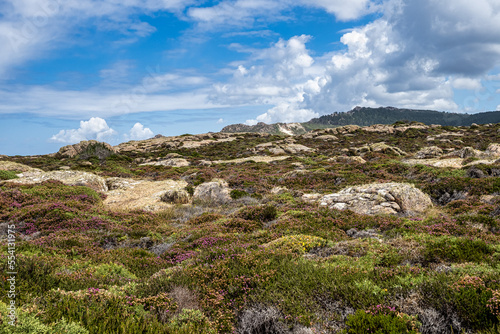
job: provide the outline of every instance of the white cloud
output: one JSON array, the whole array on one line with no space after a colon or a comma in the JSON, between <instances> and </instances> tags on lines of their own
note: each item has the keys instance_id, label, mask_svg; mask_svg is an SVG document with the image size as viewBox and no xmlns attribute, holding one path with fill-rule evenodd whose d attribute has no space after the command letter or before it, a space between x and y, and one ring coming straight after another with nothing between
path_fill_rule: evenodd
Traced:
<instances>
[{"instance_id":1,"label":"white cloud","mask_svg":"<svg viewBox=\"0 0 500 334\"><path fill-rule=\"evenodd\" d=\"M153 33L157 29L145 22L130 18L137 14L146 14L158 11L168 11L180 14L186 6L193 4L196 0L129 0L125 1L105 0L7 0L0 3L0 46L0 75L4 80L12 67L20 65L29 60L38 58L54 49L71 45L75 43L72 33L77 27L94 25L98 30L112 30L117 31L128 37L128 41L135 41L139 37L145 37Z\"/></svg>"},{"instance_id":2,"label":"white cloud","mask_svg":"<svg viewBox=\"0 0 500 334\"><path fill-rule=\"evenodd\" d=\"M465 90L479 90L483 88L483 87L480 80L479 79L463 78L457 78L452 80L452 84L453 88Z\"/></svg>"},{"instance_id":3,"label":"white cloud","mask_svg":"<svg viewBox=\"0 0 500 334\"><path fill-rule=\"evenodd\" d=\"M267 49L255 50L241 47L236 51L251 52L247 60L232 64L232 79L216 86L211 100L228 104L241 102L251 104L266 104L271 106L267 112L246 123L251 124L259 122L297 121L312 117L312 113L326 114L335 111L348 110L357 105L371 106L390 105L410 108L459 111L459 107L454 101L454 89L482 91L484 87L478 77L483 76L500 64L500 3L495 0L479 0L478 5L462 0L447 0L440 2L429 0L388 0L382 6L385 15L372 22L344 33L340 40L346 48L315 57L307 48L308 36L297 36L287 41L282 40ZM321 6L332 13L338 5L337 1L308 0L309 6ZM350 9L363 8L368 11L380 8L363 1L355 1Z\"/></svg>"},{"instance_id":4,"label":"white cloud","mask_svg":"<svg viewBox=\"0 0 500 334\"><path fill-rule=\"evenodd\" d=\"M144 126L140 123L135 123L135 124L130 130L128 135L124 135L127 140L139 140L148 139L154 136L154 134L151 130L150 128L144 128Z\"/></svg>"},{"instance_id":5,"label":"white cloud","mask_svg":"<svg viewBox=\"0 0 500 334\"><path fill-rule=\"evenodd\" d=\"M357 19L362 16L374 11L378 8L369 0L352 0L348 1L342 0L300 0L304 5L309 6L317 7L325 9L326 11L335 15L338 20L344 21Z\"/></svg>"},{"instance_id":6,"label":"white cloud","mask_svg":"<svg viewBox=\"0 0 500 334\"><path fill-rule=\"evenodd\" d=\"M86 121L81 121L79 129L62 130L57 134L52 136L50 140L55 142L68 143L70 144L77 143L84 140L92 140L104 141L112 139L117 133L116 131L109 127L104 119L97 117L93 117Z\"/></svg>"}]
</instances>

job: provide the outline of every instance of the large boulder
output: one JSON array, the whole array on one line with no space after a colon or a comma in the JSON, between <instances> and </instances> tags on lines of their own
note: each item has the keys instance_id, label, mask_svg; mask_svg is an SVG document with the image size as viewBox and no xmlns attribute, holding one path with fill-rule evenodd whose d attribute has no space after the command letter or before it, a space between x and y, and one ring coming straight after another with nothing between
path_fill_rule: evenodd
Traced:
<instances>
[{"instance_id":1,"label":"large boulder","mask_svg":"<svg viewBox=\"0 0 500 334\"><path fill-rule=\"evenodd\" d=\"M212 181L203 183L196 187L193 196L193 202L209 203L216 204L223 204L231 201L230 192L227 182L221 179L213 179Z\"/></svg>"},{"instance_id":2,"label":"large boulder","mask_svg":"<svg viewBox=\"0 0 500 334\"><path fill-rule=\"evenodd\" d=\"M47 180L56 180L68 185L85 186L101 192L106 192L108 189L104 178L94 174L80 171L52 171L48 172L29 171L18 174L19 179L8 180L7 182L13 183L30 184L40 183Z\"/></svg>"},{"instance_id":3,"label":"large boulder","mask_svg":"<svg viewBox=\"0 0 500 334\"><path fill-rule=\"evenodd\" d=\"M379 183L346 188L337 193L326 195L322 197L319 201L322 206L326 206L332 209L344 210L348 209L360 214L366 214L370 215L379 214L400 214L411 215L418 214L423 212L432 205L430 197L410 184L398 183L392 183L378 184Z\"/></svg>"},{"instance_id":4,"label":"large boulder","mask_svg":"<svg viewBox=\"0 0 500 334\"><path fill-rule=\"evenodd\" d=\"M78 156L83 159L86 159L94 156L100 159L103 159L113 154L117 153L116 149L109 144L104 142L100 142L95 140L91 140L87 141L82 141L79 143L72 145L68 145L60 148L58 152L59 156L71 158Z\"/></svg>"}]
</instances>

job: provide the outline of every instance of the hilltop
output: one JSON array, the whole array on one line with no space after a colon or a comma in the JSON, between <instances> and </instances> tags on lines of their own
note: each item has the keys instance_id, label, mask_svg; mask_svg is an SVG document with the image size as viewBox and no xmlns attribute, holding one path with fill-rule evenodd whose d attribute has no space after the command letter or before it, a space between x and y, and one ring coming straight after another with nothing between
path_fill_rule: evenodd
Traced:
<instances>
[{"instance_id":1,"label":"hilltop","mask_svg":"<svg viewBox=\"0 0 500 334\"><path fill-rule=\"evenodd\" d=\"M480 124L496 123L500 122L500 111L495 111L472 114L451 113L431 110L425 110L403 109L391 107L368 108L366 107L358 107L346 112L336 112L332 114L319 117L303 123L278 123L269 125L262 123L252 126L242 124L230 125L225 127L220 131L225 133L242 132L251 132L277 134L293 134L298 135L310 130L327 128L348 125L368 126L378 124L392 124L399 121L418 122L428 125L435 124L445 126L469 126L475 123Z\"/></svg>"},{"instance_id":2,"label":"hilltop","mask_svg":"<svg viewBox=\"0 0 500 334\"><path fill-rule=\"evenodd\" d=\"M52 155L0 157L0 278L6 282L9 271L16 270L17 328L7 324L10 300L5 293L0 300L0 333L170 333L174 334L257 333L303 334L350 333L496 333L500 318L500 124L446 126L400 121L387 125L344 125L296 134L243 132L187 135L126 142L116 146L94 140L63 147ZM14 270L7 256L13 235L16 241Z\"/></svg>"}]
</instances>

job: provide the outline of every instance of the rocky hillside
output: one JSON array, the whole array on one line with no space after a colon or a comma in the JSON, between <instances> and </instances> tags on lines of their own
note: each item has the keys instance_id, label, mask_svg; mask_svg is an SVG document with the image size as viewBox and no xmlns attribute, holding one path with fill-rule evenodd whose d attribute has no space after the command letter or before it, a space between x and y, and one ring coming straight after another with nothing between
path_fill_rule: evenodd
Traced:
<instances>
[{"instance_id":1,"label":"rocky hillside","mask_svg":"<svg viewBox=\"0 0 500 334\"><path fill-rule=\"evenodd\" d=\"M299 123L277 123L268 125L260 121L258 124L251 126L243 124L237 124L226 126L219 132L224 133L240 133L244 132L259 133L263 133L279 135L298 135L303 134L308 131Z\"/></svg>"},{"instance_id":2,"label":"rocky hillside","mask_svg":"<svg viewBox=\"0 0 500 334\"><path fill-rule=\"evenodd\" d=\"M497 333L500 323L500 124L465 126L447 126L400 122L392 125L340 126L293 135L260 133L214 133L156 138L113 146L93 140L63 147L57 153L43 156L0 156L0 278L6 283L11 271L16 271L17 327L7 324L10 300L6 293L0 298L0 333L308 333ZM16 238L14 265L9 258L12 239Z\"/></svg>"},{"instance_id":3,"label":"rocky hillside","mask_svg":"<svg viewBox=\"0 0 500 334\"><path fill-rule=\"evenodd\" d=\"M364 107L357 107L352 110L345 112L336 112L332 114L319 117L303 123L284 123L268 124L262 123L252 126L242 124L230 125L223 128L220 132L227 133L245 132L260 133L299 135L311 130L350 125L367 126L379 124L386 124L418 122L429 125L435 124L445 126L469 126L473 124L479 124L496 123L500 122L500 111L478 113L476 114L464 114L443 112L428 110L423 110L403 109L391 107L368 108Z\"/></svg>"}]
</instances>

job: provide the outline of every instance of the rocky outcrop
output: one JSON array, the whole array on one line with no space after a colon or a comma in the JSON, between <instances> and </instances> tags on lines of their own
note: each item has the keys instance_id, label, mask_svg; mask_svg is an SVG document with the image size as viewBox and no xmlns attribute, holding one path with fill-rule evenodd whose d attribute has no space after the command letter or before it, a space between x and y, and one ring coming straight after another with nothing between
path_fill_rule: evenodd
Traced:
<instances>
[{"instance_id":1,"label":"rocky outcrop","mask_svg":"<svg viewBox=\"0 0 500 334\"><path fill-rule=\"evenodd\" d=\"M268 150L272 154L276 155L283 154L298 154L307 152L311 152L315 151L315 150L306 146L288 141L280 141L276 142L272 142L260 144L254 147L252 151L255 153L262 153Z\"/></svg>"},{"instance_id":2,"label":"rocky outcrop","mask_svg":"<svg viewBox=\"0 0 500 334\"><path fill-rule=\"evenodd\" d=\"M377 143L360 147L358 148L354 148L350 149L350 152L357 155L370 152L378 152L386 154L394 155L399 156L405 156L406 154L407 153L396 147L388 145L383 142L379 142L381 143Z\"/></svg>"},{"instance_id":3,"label":"rocky outcrop","mask_svg":"<svg viewBox=\"0 0 500 334\"><path fill-rule=\"evenodd\" d=\"M174 150L180 148L195 148L214 144L224 142L228 142L236 140L237 136L238 135L222 133L206 133L206 134L174 136L170 137L157 137L145 140L137 141L131 141L117 145L115 148L118 152L153 152L168 149Z\"/></svg>"},{"instance_id":4,"label":"rocky outcrop","mask_svg":"<svg viewBox=\"0 0 500 334\"><path fill-rule=\"evenodd\" d=\"M346 188L337 193L326 195L318 200L321 206L326 206L331 209L344 210L348 209L360 214L366 214L370 215L381 214L400 214L411 215L418 214L423 212L432 205L430 197L410 184L398 183L386 183L384 184L371 184Z\"/></svg>"},{"instance_id":5,"label":"rocky outcrop","mask_svg":"<svg viewBox=\"0 0 500 334\"><path fill-rule=\"evenodd\" d=\"M104 201L104 205L110 209L121 210L142 210L154 212L163 210L167 208L171 207L172 203L177 203L175 199L177 198L179 202L189 202L181 198L184 193L187 182L182 180L178 181L171 180L159 181L149 181L118 178L110 178L106 180L110 190L106 193L107 197Z\"/></svg>"},{"instance_id":6,"label":"rocky outcrop","mask_svg":"<svg viewBox=\"0 0 500 334\"><path fill-rule=\"evenodd\" d=\"M415 154L415 158L418 159L424 159L435 158L439 157L443 154L443 150L440 148L436 146L429 146L431 147L426 147L422 149Z\"/></svg>"},{"instance_id":7,"label":"rocky outcrop","mask_svg":"<svg viewBox=\"0 0 500 334\"><path fill-rule=\"evenodd\" d=\"M293 136L294 135L298 135L306 133L306 129L299 123L284 123L268 124L260 122L255 125L235 124L224 127L221 131L221 133L255 133L278 134L282 135L284 134Z\"/></svg>"},{"instance_id":8,"label":"rocky outcrop","mask_svg":"<svg viewBox=\"0 0 500 334\"><path fill-rule=\"evenodd\" d=\"M109 144L104 142L100 142L95 140L91 140L87 141L82 141L79 143L72 145L68 145L60 148L57 154L63 157L72 158L79 156L84 159L94 156L98 157L99 159L103 159L113 154L117 153L116 149Z\"/></svg>"},{"instance_id":9,"label":"rocky outcrop","mask_svg":"<svg viewBox=\"0 0 500 334\"><path fill-rule=\"evenodd\" d=\"M177 167L186 167L190 165L189 161L183 158L171 158L173 159L169 159L152 162L149 162L138 165L140 166L144 166L151 165L156 166Z\"/></svg>"},{"instance_id":10,"label":"rocky outcrop","mask_svg":"<svg viewBox=\"0 0 500 334\"><path fill-rule=\"evenodd\" d=\"M496 143L491 143L487 148L485 152L488 155L492 157L500 157L500 144Z\"/></svg>"},{"instance_id":11,"label":"rocky outcrop","mask_svg":"<svg viewBox=\"0 0 500 334\"><path fill-rule=\"evenodd\" d=\"M94 174L80 171L61 171L39 172L28 171L18 175L20 179L9 180L6 182L26 184L31 184L40 183L47 180L56 180L68 185L85 186L101 192L106 192L108 189L104 178Z\"/></svg>"},{"instance_id":12,"label":"rocky outcrop","mask_svg":"<svg viewBox=\"0 0 500 334\"><path fill-rule=\"evenodd\" d=\"M31 172L35 173L39 173L43 172L41 169L33 168L29 166L22 164L10 161L0 161L0 170L12 171L22 173Z\"/></svg>"},{"instance_id":13,"label":"rocky outcrop","mask_svg":"<svg viewBox=\"0 0 500 334\"><path fill-rule=\"evenodd\" d=\"M329 161L339 163L343 163L348 164L355 163L364 164L367 162L362 157L358 156L336 156L327 160Z\"/></svg>"},{"instance_id":14,"label":"rocky outcrop","mask_svg":"<svg viewBox=\"0 0 500 334\"><path fill-rule=\"evenodd\" d=\"M221 179L213 179L212 181L203 183L196 187L193 196L193 202L205 203L210 204L222 204L227 203L231 201L230 192L227 182Z\"/></svg>"},{"instance_id":15,"label":"rocky outcrop","mask_svg":"<svg viewBox=\"0 0 500 334\"><path fill-rule=\"evenodd\" d=\"M290 156L278 156L274 157L268 156L252 156L250 157L233 159L229 160L218 160L210 162L210 164L228 164L230 163L239 164L251 161L256 162L260 162L269 163L275 161L281 161L290 158Z\"/></svg>"}]
</instances>

